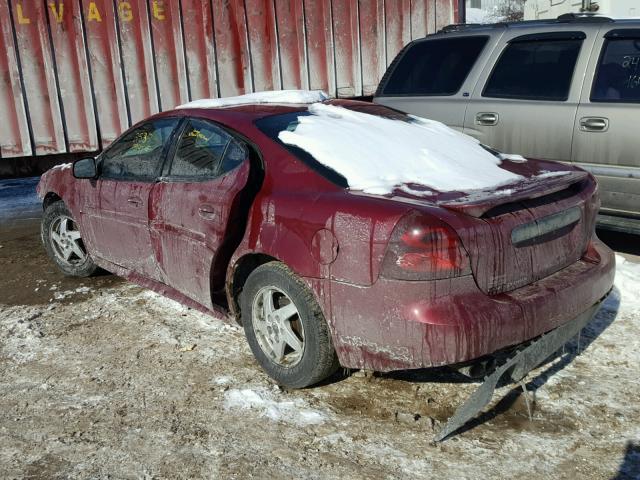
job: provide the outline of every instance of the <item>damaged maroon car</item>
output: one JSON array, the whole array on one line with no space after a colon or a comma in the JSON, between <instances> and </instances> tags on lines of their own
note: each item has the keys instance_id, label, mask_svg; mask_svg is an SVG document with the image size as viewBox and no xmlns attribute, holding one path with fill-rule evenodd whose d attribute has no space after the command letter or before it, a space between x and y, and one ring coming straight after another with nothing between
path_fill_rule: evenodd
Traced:
<instances>
[{"instance_id":1,"label":"damaged maroon car","mask_svg":"<svg viewBox=\"0 0 640 480\"><path fill-rule=\"evenodd\" d=\"M208 108L189 106L156 115L131 128L98 156L47 171L37 188L44 204L42 238L49 255L65 274L87 276L100 267L203 311L228 314L243 325L256 360L276 381L291 387L304 387L321 381L340 367L385 371L470 363L493 353L540 338L579 318L582 327L614 284L614 255L595 237L595 219L600 204L595 178L580 169L552 162L520 159L487 151L514 180L493 188L439 190L422 182L401 182L389 192L353 188L347 175L293 142L285 143L282 132L296 132L310 112L307 104L247 104ZM417 119L381 106L361 102L333 100L320 103L373 118L412 123ZM402 170L399 159L387 159Z\"/></svg>"}]
</instances>

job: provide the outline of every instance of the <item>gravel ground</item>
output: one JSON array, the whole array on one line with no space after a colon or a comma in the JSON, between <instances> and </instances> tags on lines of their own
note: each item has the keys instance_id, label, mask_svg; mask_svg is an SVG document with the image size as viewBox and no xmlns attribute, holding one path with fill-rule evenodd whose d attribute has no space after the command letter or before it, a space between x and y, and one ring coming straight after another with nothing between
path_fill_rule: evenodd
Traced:
<instances>
[{"instance_id":1,"label":"gravel ground","mask_svg":"<svg viewBox=\"0 0 640 480\"><path fill-rule=\"evenodd\" d=\"M240 328L184 307L110 275L81 279L64 278L47 259L39 242L36 223L27 221L0 227L0 478L371 478L603 478L640 479L640 381L638 376L640 311L640 265L620 257L616 288L595 320L582 333L579 356L576 340L562 354L527 377L534 417L530 420L521 390L513 385L499 389L490 408L467 430L440 445L430 441L441 424L476 386L448 370L417 371L374 376L344 371L320 387L288 392L274 385L253 360Z\"/></svg>"}]
</instances>

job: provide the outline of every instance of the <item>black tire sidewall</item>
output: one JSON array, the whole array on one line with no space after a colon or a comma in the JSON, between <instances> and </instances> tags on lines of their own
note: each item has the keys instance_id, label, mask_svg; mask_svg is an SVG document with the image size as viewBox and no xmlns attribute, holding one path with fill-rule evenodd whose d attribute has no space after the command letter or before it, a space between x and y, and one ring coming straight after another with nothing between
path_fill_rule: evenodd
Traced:
<instances>
[{"instance_id":1,"label":"black tire sidewall","mask_svg":"<svg viewBox=\"0 0 640 480\"><path fill-rule=\"evenodd\" d=\"M52 223L59 217L63 215L73 219L73 217L66 206L63 201L58 201L49 205L44 211L41 224L41 239L49 257L66 276L85 277L92 275L96 271L97 267L88 253L85 261L81 264L77 265L73 265L62 261L58 258L53 249L50 236L50 228Z\"/></svg>"},{"instance_id":2,"label":"black tire sidewall","mask_svg":"<svg viewBox=\"0 0 640 480\"><path fill-rule=\"evenodd\" d=\"M281 385L293 388L302 388L320 381L337 369L337 361L326 323L319 307L311 291L289 270L279 262L272 262L257 268L249 277L241 294L241 306L242 322L249 345L257 361L268 374ZM267 286L272 286L286 293L296 306L304 331L304 351L301 361L294 366L286 367L274 363L263 351L258 342L252 323L252 312L254 299L260 289Z\"/></svg>"}]
</instances>

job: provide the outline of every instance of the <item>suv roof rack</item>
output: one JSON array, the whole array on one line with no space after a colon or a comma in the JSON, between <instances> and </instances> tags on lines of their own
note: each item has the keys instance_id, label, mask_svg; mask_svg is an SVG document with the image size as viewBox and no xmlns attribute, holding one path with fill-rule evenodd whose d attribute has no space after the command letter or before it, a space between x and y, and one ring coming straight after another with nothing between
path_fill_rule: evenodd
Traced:
<instances>
[{"instance_id":1,"label":"suv roof rack","mask_svg":"<svg viewBox=\"0 0 640 480\"><path fill-rule=\"evenodd\" d=\"M463 24L451 24L442 28L439 32L446 33L476 29L497 28L508 28L513 26L530 25L546 25L570 23L607 23L616 22L612 18L601 16L591 13L568 13L559 16L555 19L547 19L510 22L499 22L491 24L481 24L477 23Z\"/></svg>"}]
</instances>

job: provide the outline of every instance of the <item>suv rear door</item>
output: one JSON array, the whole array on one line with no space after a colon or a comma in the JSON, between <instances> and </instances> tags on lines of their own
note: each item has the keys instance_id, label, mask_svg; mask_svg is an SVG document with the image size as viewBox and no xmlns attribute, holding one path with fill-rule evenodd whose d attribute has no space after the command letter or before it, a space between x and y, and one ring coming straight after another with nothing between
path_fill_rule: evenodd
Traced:
<instances>
[{"instance_id":1,"label":"suv rear door","mask_svg":"<svg viewBox=\"0 0 640 480\"><path fill-rule=\"evenodd\" d=\"M615 26L604 26L598 38L587 71L587 76L575 122L572 159L575 163L596 175L601 185L602 206L604 213L635 214L640 216L640 141L638 137L638 125L640 121L640 28Z\"/></svg>"},{"instance_id":2,"label":"suv rear door","mask_svg":"<svg viewBox=\"0 0 640 480\"><path fill-rule=\"evenodd\" d=\"M470 92L483 66L477 59L483 58L482 53L492 50L499 35L478 34L462 36L455 34L449 34L430 37L413 42L404 48L389 67L381 82L374 102L419 116L440 121L451 127L462 131L465 111Z\"/></svg>"},{"instance_id":3,"label":"suv rear door","mask_svg":"<svg viewBox=\"0 0 640 480\"><path fill-rule=\"evenodd\" d=\"M485 144L504 152L520 154L535 158L564 161L571 161L571 137L584 75L575 72L585 72L595 35L594 29L576 24L572 29L555 30L551 27L542 27L539 32L526 34L516 27L506 31L476 85L466 111L463 131L475 137Z\"/></svg>"}]
</instances>

